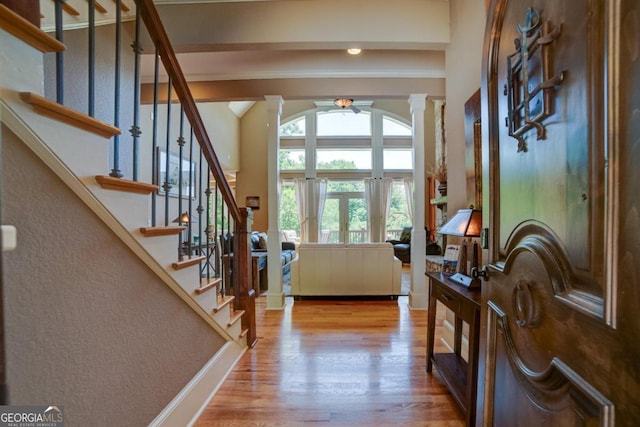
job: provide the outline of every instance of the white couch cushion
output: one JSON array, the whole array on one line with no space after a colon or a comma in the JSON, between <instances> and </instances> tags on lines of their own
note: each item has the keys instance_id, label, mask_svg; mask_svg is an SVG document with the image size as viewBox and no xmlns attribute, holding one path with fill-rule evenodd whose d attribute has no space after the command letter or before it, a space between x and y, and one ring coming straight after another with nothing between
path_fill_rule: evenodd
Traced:
<instances>
[{"instance_id":1,"label":"white couch cushion","mask_svg":"<svg viewBox=\"0 0 640 427\"><path fill-rule=\"evenodd\" d=\"M292 295L326 296L333 295L396 295L400 293L401 273L401 262L394 257L392 245L388 243L336 244L303 243L298 247L298 259L292 264L291 283Z\"/></svg>"}]
</instances>

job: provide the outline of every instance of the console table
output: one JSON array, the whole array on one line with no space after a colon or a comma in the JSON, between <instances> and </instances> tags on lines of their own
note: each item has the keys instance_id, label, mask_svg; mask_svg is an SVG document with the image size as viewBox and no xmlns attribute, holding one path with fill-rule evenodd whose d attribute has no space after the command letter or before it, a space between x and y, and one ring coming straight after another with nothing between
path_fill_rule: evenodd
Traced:
<instances>
[{"instance_id":1,"label":"console table","mask_svg":"<svg viewBox=\"0 0 640 427\"><path fill-rule=\"evenodd\" d=\"M478 359L479 347L480 306L481 294L480 289L470 289L449 280L448 275L438 272L426 272L430 284L429 293L427 347L427 372L431 372L434 365L455 399L465 414L467 426L475 426L477 387ZM434 344L437 300L455 313L454 346L454 353L434 353ZM462 329L463 322L469 323L468 349L469 347L468 363L461 357Z\"/></svg>"}]
</instances>

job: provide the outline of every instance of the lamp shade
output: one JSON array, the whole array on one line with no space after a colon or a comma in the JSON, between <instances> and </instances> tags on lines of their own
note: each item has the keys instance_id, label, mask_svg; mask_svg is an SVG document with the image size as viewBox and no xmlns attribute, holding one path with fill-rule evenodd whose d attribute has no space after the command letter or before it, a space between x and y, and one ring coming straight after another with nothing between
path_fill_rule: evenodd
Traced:
<instances>
[{"instance_id":1,"label":"lamp shade","mask_svg":"<svg viewBox=\"0 0 640 427\"><path fill-rule=\"evenodd\" d=\"M447 223L438 230L438 234L465 237L479 237L481 232L482 224L482 215L481 210L471 209L460 209Z\"/></svg>"},{"instance_id":2,"label":"lamp shade","mask_svg":"<svg viewBox=\"0 0 640 427\"><path fill-rule=\"evenodd\" d=\"M178 223L187 224L191 223L193 224L198 223L198 221L197 217L188 214L188 212L184 212L179 216L172 221L174 223Z\"/></svg>"}]
</instances>

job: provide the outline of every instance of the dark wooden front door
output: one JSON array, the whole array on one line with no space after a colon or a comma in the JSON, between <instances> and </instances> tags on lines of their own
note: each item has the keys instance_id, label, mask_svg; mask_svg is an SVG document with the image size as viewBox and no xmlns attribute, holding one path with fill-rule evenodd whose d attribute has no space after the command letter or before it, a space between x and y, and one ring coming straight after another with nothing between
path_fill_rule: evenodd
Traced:
<instances>
[{"instance_id":1,"label":"dark wooden front door","mask_svg":"<svg viewBox=\"0 0 640 427\"><path fill-rule=\"evenodd\" d=\"M482 329L478 413L478 425L515 426L623 426L640 424L640 3L636 0L492 0L485 39L482 95L484 139L489 184L485 204L489 228L488 280L483 282Z\"/></svg>"}]
</instances>

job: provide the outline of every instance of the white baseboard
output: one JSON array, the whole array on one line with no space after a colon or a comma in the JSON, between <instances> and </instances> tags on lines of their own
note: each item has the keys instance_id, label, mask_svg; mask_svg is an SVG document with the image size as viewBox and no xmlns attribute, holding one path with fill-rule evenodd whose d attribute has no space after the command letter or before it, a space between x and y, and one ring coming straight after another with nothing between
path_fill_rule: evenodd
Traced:
<instances>
[{"instance_id":1,"label":"white baseboard","mask_svg":"<svg viewBox=\"0 0 640 427\"><path fill-rule=\"evenodd\" d=\"M193 426L208 403L219 389L236 364L248 348L233 342L227 342L205 365L196 375L161 412L148 426L157 427Z\"/></svg>"}]
</instances>

